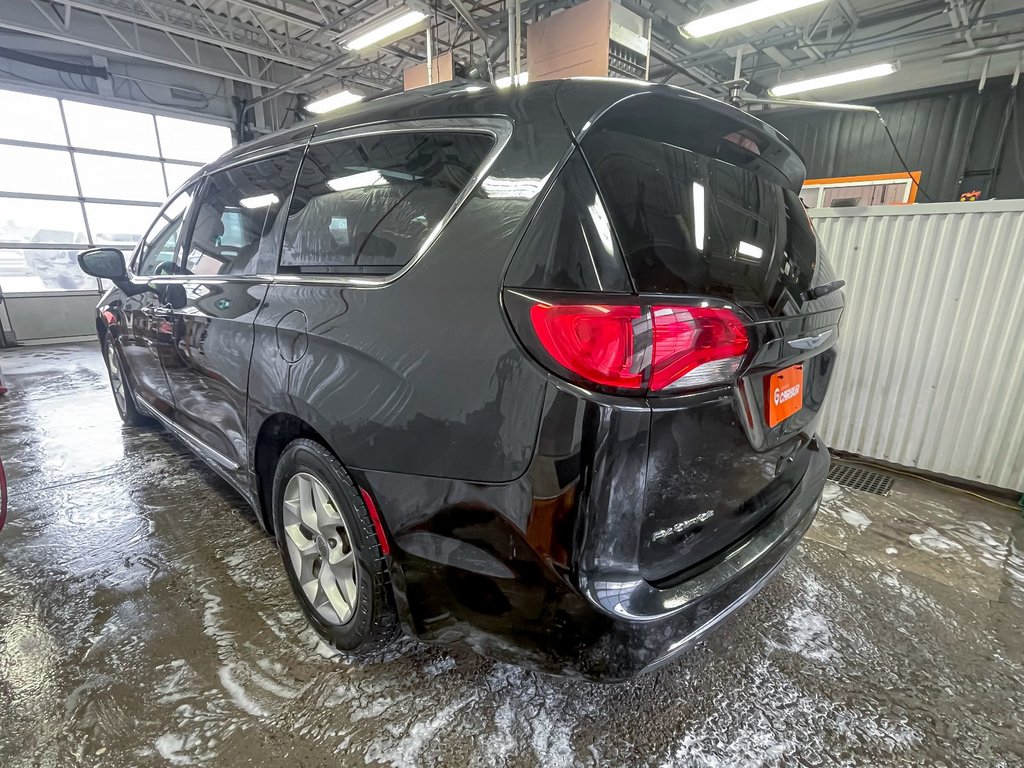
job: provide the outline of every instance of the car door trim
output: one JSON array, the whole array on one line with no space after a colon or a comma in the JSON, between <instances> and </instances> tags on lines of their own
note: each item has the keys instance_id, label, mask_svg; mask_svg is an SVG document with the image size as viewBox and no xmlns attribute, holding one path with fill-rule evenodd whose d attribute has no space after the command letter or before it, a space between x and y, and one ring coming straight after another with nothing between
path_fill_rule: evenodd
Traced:
<instances>
[{"instance_id":1,"label":"car door trim","mask_svg":"<svg viewBox=\"0 0 1024 768\"><path fill-rule=\"evenodd\" d=\"M207 459L231 471L239 471L241 465L225 456L202 441L193 434L168 418L143 400L139 400L138 404L150 415L154 417L202 457Z\"/></svg>"}]
</instances>

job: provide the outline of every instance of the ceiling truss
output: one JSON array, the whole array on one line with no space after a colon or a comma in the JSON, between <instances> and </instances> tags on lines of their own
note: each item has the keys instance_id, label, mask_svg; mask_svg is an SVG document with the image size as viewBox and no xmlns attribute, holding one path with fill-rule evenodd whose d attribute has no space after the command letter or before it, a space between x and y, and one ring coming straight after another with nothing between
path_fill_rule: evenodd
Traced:
<instances>
[{"instance_id":1,"label":"ceiling truss","mask_svg":"<svg viewBox=\"0 0 1024 768\"><path fill-rule=\"evenodd\" d=\"M257 96L269 92L315 93L335 87L339 80L379 91L400 87L403 69L426 58L423 34L357 55L345 50L340 39L399 0L88 0L20 0L6 3L0 13L0 29L88 47L104 54L138 59L248 84ZM875 50L889 50L910 43L976 46L988 34L1010 43L1024 35L1024 10L1013 0L832 0L801 13L737 29L706 39L688 40L678 33L679 24L728 5L720 0L619 0L622 4L652 20L654 33L651 78L718 91L717 83L734 78L737 61L756 92L786 72ZM413 0L432 14L435 51L454 50L458 59L484 76L490 64L500 72L507 68L507 17L504 0ZM580 0L522 0L523 20L527 22L575 4Z\"/></svg>"}]
</instances>

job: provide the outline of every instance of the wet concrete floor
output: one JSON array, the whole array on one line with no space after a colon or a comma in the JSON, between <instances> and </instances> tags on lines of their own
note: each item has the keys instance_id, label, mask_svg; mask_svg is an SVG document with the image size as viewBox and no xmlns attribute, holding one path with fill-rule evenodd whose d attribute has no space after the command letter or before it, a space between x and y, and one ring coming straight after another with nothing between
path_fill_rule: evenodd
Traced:
<instances>
[{"instance_id":1,"label":"wet concrete floor","mask_svg":"<svg viewBox=\"0 0 1024 768\"><path fill-rule=\"evenodd\" d=\"M546 677L458 652L407 643L383 662L360 666L331 655L309 630L296 609L274 547L239 497L162 429L124 429L118 419L95 343L2 352L0 362L13 391L0 400L0 449L10 477L10 521L0 536L0 766L292 765L465 766L937 765L958 766L1024 765L1024 523L1019 515L956 492L902 477L888 498L828 486L826 502L807 539L774 582L713 636L676 664L626 685L604 686Z\"/></svg>"}]
</instances>

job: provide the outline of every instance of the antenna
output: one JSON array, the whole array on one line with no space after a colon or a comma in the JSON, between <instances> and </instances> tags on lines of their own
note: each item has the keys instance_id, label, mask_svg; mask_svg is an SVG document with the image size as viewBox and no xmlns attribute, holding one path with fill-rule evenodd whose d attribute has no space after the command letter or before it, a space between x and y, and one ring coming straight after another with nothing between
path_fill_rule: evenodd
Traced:
<instances>
[{"instance_id":1,"label":"antenna","mask_svg":"<svg viewBox=\"0 0 1024 768\"><path fill-rule=\"evenodd\" d=\"M728 93L726 100L734 106L741 109L753 105L762 105L782 107L794 107L813 108L833 110L870 112L879 115L878 111L875 107L863 105L805 100L759 97L748 94L746 90L750 80L743 78L733 79L716 84L727 89Z\"/></svg>"},{"instance_id":2,"label":"antenna","mask_svg":"<svg viewBox=\"0 0 1024 768\"><path fill-rule=\"evenodd\" d=\"M727 102L740 109L747 108L752 105L762 105L778 107L792 107L872 113L877 117L898 159L914 185L927 203L933 200L924 192L912 174L879 110L873 106L853 104L752 96L745 91L750 82L743 78L732 79L716 84L727 89L728 94L725 98Z\"/></svg>"}]
</instances>

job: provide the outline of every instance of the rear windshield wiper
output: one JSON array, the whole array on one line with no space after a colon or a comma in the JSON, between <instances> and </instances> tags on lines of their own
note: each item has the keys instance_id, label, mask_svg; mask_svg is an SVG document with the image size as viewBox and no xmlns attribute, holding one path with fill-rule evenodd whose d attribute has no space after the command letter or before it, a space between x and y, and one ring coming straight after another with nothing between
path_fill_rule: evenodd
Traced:
<instances>
[{"instance_id":1,"label":"rear windshield wiper","mask_svg":"<svg viewBox=\"0 0 1024 768\"><path fill-rule=\"evenodd\" d=\"M846 285L846 281L839 279L809 289L800 294L801 300L805 302L815 300L838 290Z\"/></svg>"}]
</instances>

